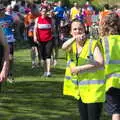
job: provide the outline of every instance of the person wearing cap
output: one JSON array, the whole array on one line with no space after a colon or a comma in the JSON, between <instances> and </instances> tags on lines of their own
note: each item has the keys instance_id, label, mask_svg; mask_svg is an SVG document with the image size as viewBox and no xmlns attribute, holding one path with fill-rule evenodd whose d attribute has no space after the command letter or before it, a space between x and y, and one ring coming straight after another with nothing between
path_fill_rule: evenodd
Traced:
<instances>
[{"instance_id":1,"label":"person wearing cap","mask_svg":"<svg viewBox=\"0 0 120 120\"><path fill-rule=\"evenodd\" d=\"M9 48L9 63L10 63L9 67L9 71L8 75L10 79L8 79L11 83L13 79L13 61L14 47L15 40L13 30L13 24L14 24L12 16L8 15L5 14L5 6L2 4L0 4L0 24L2 28L5 38L7 41Z\"/></svg>"}]
</instances>

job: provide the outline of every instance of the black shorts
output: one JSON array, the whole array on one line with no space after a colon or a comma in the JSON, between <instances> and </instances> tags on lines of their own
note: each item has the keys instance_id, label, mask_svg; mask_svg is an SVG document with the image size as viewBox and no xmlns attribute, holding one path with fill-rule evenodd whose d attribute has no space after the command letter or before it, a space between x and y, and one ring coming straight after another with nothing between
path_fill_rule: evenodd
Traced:
<instances>
[{"instance_id":1,"label":"black shorts","mask_svg":"<svg viewBox=\"0 0 120 120\"><path fill-rule=\"evenodd\" d=\"M9 42L11 43L8 43L9 50L9 54L12 55L14 54L14 42Z\"/></svg>"},{"instance_id":2,"label":"black shorts","mask_svg":"<svg viewBox=\"0 0 120 120\"><path fill-rule=\"evenodd\" d=\"M57 48L58 46L58 40L56 36L54 37L53 38L53 48Z\"/></svg>"},{"instance_id":3,"label":"black shorts","mask_svg":"<svg viewBox=\"0 0 120 120\"><path fill-rule=\"evenodd\" d=\"M120 114L120 89L115 88L111 88L106 94L106 98L105 107L106 112L109 112L107 113L111 115L114 114Z\"/></svg>"},{"instance_id":4,"label":"black shorts","mask_svg":"<svg viewBox=\"0 0 120 120\"><path fill-rule=\"evenodd\" d=\"M40 47L40 51L42 59L45 60L48 58L52 58L51 57L53 46L53 40L49 40L48 42L40 42L40 46L38 47Z\"/></svg>"},{"instance_id":5,"label":"black shorts","mask_svg":"<svg viewBox=\"0 0 120 120\"><path fill-rule=\"evenodd\" d=\"M33 41L33 37L28 37L28 41L30 45L30 47L37 47L39 45Z\"/></svg>"}]
</instances>

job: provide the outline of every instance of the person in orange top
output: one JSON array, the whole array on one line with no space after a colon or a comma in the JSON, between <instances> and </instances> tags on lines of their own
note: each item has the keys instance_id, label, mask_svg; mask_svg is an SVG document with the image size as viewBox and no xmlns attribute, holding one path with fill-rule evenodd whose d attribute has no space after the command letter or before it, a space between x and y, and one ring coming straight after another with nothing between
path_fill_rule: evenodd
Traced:
<instances>
[{"instance_id":1,"label":"person in orange top","mask_svg":"<svg viewBox=\"0 0 120 120\"><path fill-rule=\"evenodd\" d=\"M109 9L109 5L107 4L105 4L103 9L105 9L99 13L99 17L100 21L99 24L102 24L103 17L104 17L110 13L112 11L110 10Z\"/></svg>"},{"instance_id":2,"label":"person in orange top","mask_svg":"<svg viewBox=\"0 0 120 120\"><path fill-rule=\"evenodd\" d=\"M88 8L86 8L85 11L85 20L86 32L89 33L89 28L92 24L92 17L93 11Z\"/></svg>"},{"instance_id":3,"label":"person in orange top","mask_svg":"<svg viewBox=\"0 0 120 120\"><path fill-rule=\"evenodd\" d=\"M32 5L31 10L25 17L24 20L25 28L25 32L26 30L27 35L31 48L31 56L32 64L32 68L36 67L38 65L37 60L38 53L39 49L38 51L38 45L34 42L33 37L34 23L35 18L38 17L39 13L38 15L37 10L34 5ZM40 58L39 56L38 58Z\"/></svg>"}]
</instances>

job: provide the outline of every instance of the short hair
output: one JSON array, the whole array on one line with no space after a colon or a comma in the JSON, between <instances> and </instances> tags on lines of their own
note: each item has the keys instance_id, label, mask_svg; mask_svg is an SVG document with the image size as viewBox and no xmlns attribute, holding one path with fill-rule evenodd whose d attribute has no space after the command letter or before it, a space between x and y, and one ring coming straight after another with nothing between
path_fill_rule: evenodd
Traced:
<instances>
[{"instance_id":1,"label":"short hair","mask_svg":"<svg viewBox=\"0 0 120 120\"><path fill-rule=\"evenodd\" d=\"M109 10L109 4L105 4L104 7L105 9Z\"/></svg>"},{"instance_id":2,"label":"short hair","mask_svg":"<svg viewBox=\"0 0 120 120\"><path fill-rule=\"evenodd\" d=\"M78 22L84 27L85 31L86 34L87 32L85 28L85 24L76 18L72 20L71 23L72 24L74 22Z\"/></svg>"},{"instance_id":3,"label":"short hair","mask_svg":"<svg viewBox=\"0 0 120 120\"><path fill-rule=\"evenodd\" d=\"M78 22L82 24L83 24L81 21L76 18L72 20L71 23L72 24L74 22Z\"/></svg>"},{"instance_id":4,"label":"short hair","mask_svg":"<svg viewBox=\"0 0 120 120\"><path fill-rule=\"evenodd\" d=\"M47 9L45 10L48 11L48 8L46 7L41 7L40 10L41 12L43 9Z\"/></svg>"}]
</instances>

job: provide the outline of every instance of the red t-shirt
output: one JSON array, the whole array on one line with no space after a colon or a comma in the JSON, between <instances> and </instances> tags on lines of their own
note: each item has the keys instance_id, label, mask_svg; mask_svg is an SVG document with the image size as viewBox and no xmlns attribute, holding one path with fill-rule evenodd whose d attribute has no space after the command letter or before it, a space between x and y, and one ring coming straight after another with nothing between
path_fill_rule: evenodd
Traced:
<instances>
[{"instance_id":1,"label":"red t-shirt","mask_svg":"<svg viewBox=\"0 0 120 120\"><path fill-rule=\"evenodd\" d=\"M86 26L91 26L92 24L92 11L88 10L85 10L85 16L86 14L85 18L85 22Z\"/></svg>"},{"instance_id":2,"label":"red t-shirt","mask_svg":"<svg viewBox=\"0 0 120 120\"><path fill-rule=\"evenodd\" d=\"M38 41L42 42L46 42L50 40L52 40L52 22L51 18L47 17L46 18L42 18L40 17L42 16L38 17L38 20L37 29Z\"/></svg>"}]
</instances>

